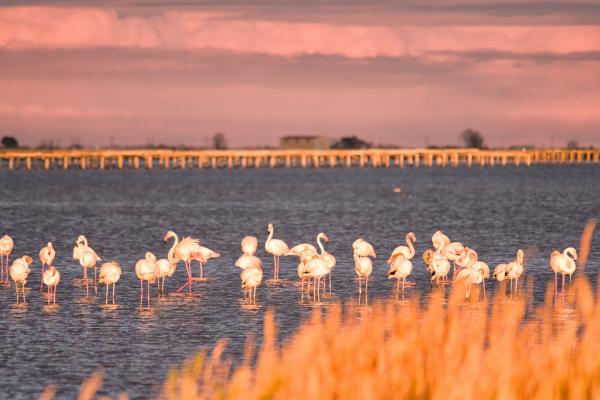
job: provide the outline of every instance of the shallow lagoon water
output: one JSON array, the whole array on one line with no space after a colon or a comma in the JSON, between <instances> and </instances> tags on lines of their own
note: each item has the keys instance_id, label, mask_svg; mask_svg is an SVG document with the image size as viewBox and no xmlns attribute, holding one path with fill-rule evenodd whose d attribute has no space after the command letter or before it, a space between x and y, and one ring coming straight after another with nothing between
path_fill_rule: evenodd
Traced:
<instances>
[{"instance_id":1,"label":"shallow lagoon water","mask_svg":"<svg viewBox=\"0 0 600 400\"><path fill-rule=\"evenodd\" d=\"M525 274L533 279L533 304L542 304L547 283L553 279L547 264L551 250L578 245L580 233L588 217L600 217L600 168L594 165L540 166L526 167L415 169L228 170L0 172L0 234L8 233L16 240L11 260L26 253L34 258L26 306L16 306L14 286L0 287L0 368L2 398L35 398L48 384L56 384L58 397L74 397L82 381L100 367L104 372L104 394L114 395L124 391L132 398L145 398L157 394L169 368L202 349L210 349L221 338L229 339L228 354L239 359L248 333L260 338L264 313L269 307L275 310L280 337L288 337L315 306L300 304L295 258L281 258L283 284L258 287L256 308L243 308L238 269L232 265L240 254L239 243L244 235L258 236L267 279L272 276L272 259L263 251L268 221L275 225L275 236L289 243L313 242L317 232L324 231L331 237L326 249L338 258L333 280L333 297L323 299L323 308L335 301L357 301L351 243L359 236L373 243L378 254L368 292L371 305L376 299L395 298L392 281L387 280L385 259L410 229L415 232L417 253L412 279L417 284L406 292L426 295L431 289L421 256L437 228L477 250L481 258L491 266L511 260L519 247L526 248L530 255ZM170 248L161 239L168 229L201 239L202 244L223 254L205 266L207 282L194 282L194 297L171 295L158 301L154 286L153 311L139 310L139 284L133 271L135 262L150 250L162 259ZM104 289L86 299L85 288L78 283L83 271L72 258L72 248L78 235L83 233L103 260L117 260L125 271L117 287L117 308L103 307ZM57 252L55 264L63 276L57 292L58 307L48 307L37 290L40 277L38 251L51 240ZM600 262L600 246L595 242L586 272L595 284ZM181 264L172 279L166 282L168 293L184 282L184 269ZM496 283L489 282L487 287L492 292Z\"/></svg>"}]
</instances>

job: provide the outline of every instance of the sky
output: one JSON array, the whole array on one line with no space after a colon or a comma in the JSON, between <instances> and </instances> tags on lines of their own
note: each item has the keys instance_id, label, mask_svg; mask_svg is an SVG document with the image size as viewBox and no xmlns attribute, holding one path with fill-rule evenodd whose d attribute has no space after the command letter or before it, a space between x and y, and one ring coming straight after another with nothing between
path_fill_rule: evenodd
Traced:
<instances>
[{"instance_id":1,"label":"sky","mask_svg":"<svg viewBox=\"0 0 600 400\"><path fill-rule=\"evenodd\" d=\"M579 144L600 146L600 5L598 1L539 0L445 1L240 0L236 1L196 0L51 1L3 0L0 4L0 135L13 135L24 145L35 146L50 141L64 145L75 143L87 146L136 145L206 146L215 132L224 132L231 147L276 145L282 135L359 136L373 143L408 147L460 145L460 132L468 127L480 130L489 146L532 145L555 148L575 139Z\"/></svg>"}]
</instances>

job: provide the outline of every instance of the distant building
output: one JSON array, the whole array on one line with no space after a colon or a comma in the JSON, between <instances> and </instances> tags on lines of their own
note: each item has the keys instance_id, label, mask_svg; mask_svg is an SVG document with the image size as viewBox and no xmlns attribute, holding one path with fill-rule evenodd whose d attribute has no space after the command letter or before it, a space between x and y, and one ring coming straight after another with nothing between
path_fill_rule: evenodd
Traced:
<instances>
[{"instance_id":1,"label":"distant building","mask_svg":"<svg viewBox=\"0 0 600 400\"><path fill-rule=\"evenodd\" d=\"M370 148L373 146L369 143L355 136L350 137L342 137L339 141L335 143L332 147L338 149L355 149Z\"/></svg>"},{"instance_id":2,"label":"distant building","mask_svg":"<svg viewBox=\"0 0 600 400\"><path fill-rule=\"evenodd\" d=\"M280 138L280 149L330 149L330 141L328 138L320 136L288 136Z\"/></svg>"}]
</instances>

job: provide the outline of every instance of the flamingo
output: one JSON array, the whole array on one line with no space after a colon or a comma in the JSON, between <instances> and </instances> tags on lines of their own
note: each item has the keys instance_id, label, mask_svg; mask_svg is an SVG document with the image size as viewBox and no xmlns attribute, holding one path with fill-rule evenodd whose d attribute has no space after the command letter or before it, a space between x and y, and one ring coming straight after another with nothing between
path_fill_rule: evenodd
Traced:
<instances>
[{"instance_id":1,"label":"flamingo","mask_svg":"<svg viewBox=\"0 0 600 400\"><path fill-rule=\"evenodd\" d=\"M434 251L432 249L428 249L423 252L422 257L422 258L425 263L426 268L428 272L429 272L432 276L434 272L433 263L433 255Z\"/></svg>"},{"instance_id":2,"label":"flamingo","mask_svg":"<svg viewBox=\"0 0 600 400\"><path fill-rule=\"evenodd\" d=\"M494 269L493 276L493 278L500 282L505 280L507 276L507 268L508 264L504 263L502 263L497 265Z\"/></svg>"},{"instance_id":3,"label":"flamingo","mask_svg":"<svg viewBox=\"0 0 600 400\"><path fill-rule=\"evenodd\" d=\"M399 292L400 286L400 280L402 280L402 291L404 292L406 282L406 278L412 273L413 266L409 259L405 258L402 254L394 258L394 261L390 265L390 269L388 272L388 279L396 278L397 280L396 291Z\"/></svg>"},{"instance_id":4,"label":"flamingo","mask_svg":"<svg viewBox=\"0 0 600 400\"><path fill-rule=\"evenodd\" d=\"M9 235L5 235L0 238L0 282L8 282L9 276L8 266L9 262L9 255L11 254L14 244L13 240Z\"/></svg>"},{"instance_id":5,"label":"flamingo","mask_svg":"<svg viewBox=\"0 0 600 400\"><path fill-rule=\"evenodd\" d=\"M562 291L564 295L564 288L565 276L567 273L570 277L575 272L576 266L575 262L578 258L576 249L572 247L569 247L564 250L562 254L557 251L552 251L550 261L550 266L553 271L555 275L555 292L557 292L557 274L560 273L562 274Z\"/></svg>"},{"instance_id":6,"label":"flamingo","mask_svg":"<svg viewBox=\"0 0 600 400\"><path fill-rule=\"evenodd\" d=\"M441 231L437 230L432 236L432 243L434 247L435 250L437 250L445 245L450 243L450 240L447 235L446 235Z\"/></svg>"},{"instance_id":7,"label":"flamingo","mask_svg":"<svg viewBox=\"0 0 600 400\"><path fill-rule=\"evenodd\" d=\"M273 255L274 259L274 280L278 280L279 276L279 257L284 256L288 253L289 249L287 245L284 241L277 239L273 239L274 231L273 224L269 223L268 226L268 237L265 244L265 250L269 253Z\"/></svg>"},{"instance_id":8,"label":"flamingo","mask_svg":"<svg viewBox=\"0 0 600 400\"><path fill-rule=\"evenodd\" d=\"M115 287L116 283L120 280L121 272L121 268L116 261L111 261L101 265L99 273L99 282L106 285L106 295L105 304L108 304L108 295L109 285L113 284L112 285L112 304L115 305Z\"/></svg>"},{"instance_id":9,"label":"flamingo","mask_svg":"<svg viewBox=\"0 0 600 400\"><path fill-rule=\"evenodd\" d=\"M522 275L524 268L524 252L520 248L517 252L515 260L507 264L506 271L506 276L510 279L511 287L512 292L512 284L513 278L515 281L515 293L518 289L518 278Z\"/></svg>"},{"instance_id":10,"label":"flamingo","mask_svg":"<svg viewBox=\"0 0 600 400\"><path fill-rule=\"evenodd\" d=\"M443 254L448 260L452 261L454 266L453 273L455 273L457 260L460 258L465 249L465 247L462 243L458 242L453 242L443 245L440 249Z\"/></svg>"},{"instance_id":11,"label":"flamingo","mask_svg":"<svg viewBox=\"0 0 600 400\"><path fill-rule=\"evenodd\" d=\"M308 251L317 254L318 252L315 246L309 243L302 243L300 244L295 246L290 249L289 250L287 254L286 252L286 256L296 256L300 257L303 252Z\"/></svg>"},{"instance_id":12,"label":"flamingo","mask_svg":"<svg viewBox=\"0 0 600 400\"><path fill-rule=\"evenodd\" d=\"M95 292L97 293L96 271L96 267L97 261L101 261L101 259L96 253L93 249L88 246L88 242L86 236L80 235L77 240L76 246L73 250L73 258L79 261L84 270L84 278L86 285L86 296L90 295L89 294L89 285L87 275L87 269L94 267L94 284Z\"/></svg>"},{"instance_id":13,"label":"flamingo","mask_svg":"<svg viewBox=\"0 0 600 400\"><path fill-rule=\"evenodd\" d=\"M416 240L415 234L412 231L406 234L405 240L407 244L406 246L402 245L395 248L390 257L386 262L391 265L396 257L402 256L407 260L412 259L415 255L415 250L413 244Z\"/></svg>"},{"instance_id":14,"label":"flamingo","mask_svg":"<svg viewBox=\"0 0 600 400\"><path fill-rule=\"evenodd\" d=\"M140 308L143 303L143 296L144 292L143 285L143 281L147 281L147 303L148 309L150 306L150 284L154 282L158 278L159 274L158 266L156 263L156 258L153 253L147 252L144 259L138 260L135 266L136 275L140 281L141 287Z\"/></svg>"},{"instance_id":15,"label":"flamingo","mask_svg":"<svg viewBox=\"0 0 600 400\"><path fill-rule=\"evenodd\" d=\"M305 269L308 273L309 277L313 279L313 300L316 299L320 302L320 287L321 279L329 273L330 271L328 264L325 259L319 256L316 256L306 263Z\"/></svg>"},{"instance_id":16,"label":"flamingo","mask_svg":"<svg viewBox=\"0 0 600 400\"><path fill-rule=\"evenodd\" d=\"M48 304L50 304L50 300L52 299L53 304L56 304L56 290L58 285L60 281L60 273L55 267L48 263L49 267L43 274L42 279L43 284L47 285L48 291Z\"/></svg>"},{"instance_id":17,"label":"flamingo","mask_svg":"<svg viewBox=\"0 0 600 400\"><path fill-rule=\"evenodd\" d=\"M352 245L355 256L356 255L360 257L376 257L375 251L373 247L370 243L366 241L361 238L355 240Z\"/></svg>"},{"instance_id":18,"label":"flamingo","mask_svg":"<svg viewBox=\"0 0 600 400\"><path fill-rule=\"evenodd\" d=\"M252 236L246 236L242 239L241 244L241 249L243 254L252 255L256 253L258 245L258 240L256 237Z\"/></svg>"},{"instance_id":19,"label":"flamingo","mask_svg":"<svg viewBox=\"0 0 600 400\"><path fill-rule=\"evenodd\" d=\"M470 267L466 267L459 270L454 281L457 282L465 280L466 290L465 297L468 298L470 297L470 292L472 284L479 284L483 282L483 278L485 271L482 269L475 269Z\"/></svg>"},{"instance_id":20,"label":"flamingo","mask_svg":"<svg viewBox=\"0 0 600 400\"><path fill-rule=\"evenodd\" d=\"M241 281L241 286L244 290L244 300L245 302L247 297L253 305L256 303L256 289L260 284L262 280L263 274L262 268L258 267L250 267L242 270L240 275Z\"/></svg>"},{"instance_id":21,"label":"flamingo","mask_svg":"<svg viewBox=\"0 0 600 400\"><path fill-rule=\"evenodd\" d=\"M262 269L263 265L261 260L257 257L253 255L243 254L242 256L237 259L234 265L242 270L250 268L258 268Z\"/></svg>"},{"instance_id":22,"label":"flamingo","mask_svg":"<svg viewBox=\"0 0 600 400\"><path fill-rule=\"evenodd\" d=\"M479 275L481 275L481 282L477 282L477 284L482 283L484 296L484 298L486 294L485 285L485 278L489 278L490 275L489 270L489 266L484 262L478 260L478 256L476 252L472 249L466 247L459 259L457 259L457 263L460 267L455 277L455 280L458 280L458 274L463 270L467 269L472 270L476 272L473 276L477 279L479 279ZM466 278L464 274L462 279Z\"/></svg>"},{"instance_id":23,"label":"flamingo","mask_svg":"<svg viewBox=\"0 0 600 400\"><path fill-rule=\"evenodd\" d=\"M204 279L203 272L203 264L207 262L210 259L214 258L218 258L222 255L208 248L203 246L199 246L200 250L201 258L204 259L204 262L200 261L200 259L197 259L200 265L200 279Z\"/></svg>"},{"instance_id":24,"label":"flamingo","mask_svg":"<svg viewBox=\"0 0 600 400\"><path fill-rule=\"evenodd\" d=\"M450 266L450 261L442 254L444 253L439 250L431 253L429 260L431 267L431 274L430 283L435 279L438 284L440 279L445 280L449 272Z\"/></svg>"},{"instance_id":25,"label":"flamingo","mask_svg":"<svg viewBox=\"0 0 600 400\"><path fill-rule=\"evenodd\" d=\"M31 271L29 267L33 261L31 257L27 256L22 256L24 257L17 258L12 264L9 271L11 279L15 282L17 302L18 305L19 301L19 285L22 285L22 290L23 302L26 303L26 294L25 287L28 277L28 276Z\"/></svg>"},{"instance_id":26,"label":"flamingo","mask_svg":"<svg viewBox=\"0 0 600 400\"><path fill-rule=\"evenodd\" d=\"M329 290L331 294L332 289L332 285L331 281L332 277L332 271L336 264L336 258L330 253L326 252L321 241L322 238L326 242L330 241L328 237L325 233L321 232L317 236L316 240L318 244L320 251L319 256L326 264L329 271L328 276L329 274Z\"/></svg>"},{"instance_id":27,"label":"flamingo","mask_svg":"<svg viewBox=\"0 0 600 400\"><path fill-rule=\"evenodd\" d=\"M42 291L44 282L43 275L44 277L44 269L45 265L51 266L55 258L55 251L51 242L48 242L46 246L41 249L39 253L39 258L42 264L42 269L40 283L40 292Z\"/></svg>"},{"instance_id":28,"label":"flamingo","mask_svg":"<svg viewBox=\"0 0 600 400\"><path fill-rule=\"evenodd\" d=\"M309 279L307 290L310 290L310 272L307 267L308 262L312 260L313 258L317 257L317 253L312 251L308 246L305 250L300 253L300 261L297 268L297 272L299 277L301 281L301 299L303 302L304 293L304 289L305 281Z\"/></svg>"},{"instance_id":29,"label":"flamingo","mask_svg":"<svg viewBox=\"0 0 600 400\"><path fill-rule=\"evenodd\" d=\"M361 281L363 277L365 280L365 293L368 294L368 279L372 272L372 262L370 258L361 256L355 253L353 257L355 264L355 271L358 276L359 280L359 294L363 293L362 292L362 285Z\"/></svg>"},{"instance_id":30,"label":"flamingo","mask_svg":"<svg viewBox=\"0 0 600 400\"><path fill-rule=\"evenodd\" d=\"M189 294L192 294L192 274L190 265L192 260L196 260L202 264L206 262L202 255L202 250L198 240L188 237L184 237L180 242L176 233L172 231L168 231L162 239L166 242L170 238L174 238L174 242L171 248L173 251L175 264L182 260L184 263L186 268L188 279L186 283L176 290L179 292L188 285Z\"/></svg>"}]
</instances>

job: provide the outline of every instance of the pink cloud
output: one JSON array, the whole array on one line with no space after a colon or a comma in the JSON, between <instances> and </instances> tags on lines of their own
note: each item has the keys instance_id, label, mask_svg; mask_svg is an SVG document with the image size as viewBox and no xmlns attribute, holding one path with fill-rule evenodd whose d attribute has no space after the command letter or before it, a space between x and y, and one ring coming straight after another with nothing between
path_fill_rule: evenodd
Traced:
<instances>
[{"instance_id":1,"label":"pink cloud","mask_svg":"<svg viewBox=\"0 0 600 400\"><path fill-rule=\"evenodd\" d=\"M462 25L368 25L321 22L296 22L243 19L223 12L169 11L145 15L123 15L114 10L101 8L57 8L40 6L36 7L9 7L0 9L0 48L92 48L105 47L184 50L212 48L241 53L261 53L279 56L292 56L300 54L327 54L358 58L382 56L422 56L438 52L464 52L485 49L523 54L533 52L567 53L600 51L600 27L589 25L494 25L490 26Z\"/></svg>"}]
</instances>

